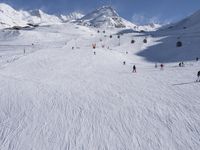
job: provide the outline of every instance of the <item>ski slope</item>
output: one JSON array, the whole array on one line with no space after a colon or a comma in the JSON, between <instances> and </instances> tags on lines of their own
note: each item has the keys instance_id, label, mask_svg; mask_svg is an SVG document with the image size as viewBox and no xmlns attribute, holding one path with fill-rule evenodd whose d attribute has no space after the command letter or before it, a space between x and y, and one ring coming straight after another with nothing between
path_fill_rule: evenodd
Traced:
<instances>
[{"instance_id":1,"label":"ski slope","mask_svg":"<svg viewBox=\"0 0 200 150\"><path fill-rule=\"evenodd\" d=\"M119 41L115 34L118 30L114 30L106 31L106 38L102 32L98 34L96 30L68 23L61 25L55 25L40 27L34 30L26 31L20 31L12 36L5 36L8 38L1 38L0 56L0 150L100 150L188 150L198 150L200 146L200 92L200 84L195 82L196 78L196 74L199 69L200 62L190 61L185 62L185 67L179 68L177 63L166 63L163 71L159 68L154 68L154 62L149 62L145 58L138 55L138 53L152 46L156 46L163 37L152 37L148 36L148 43L144 45L143 40L148 35L143 35L139 33L124 34ZM6 35L11 35L10 31L1 32L0 37ZM137 68L137 73L132 73L132 66L135 64ZM91 44L97 43L97 48L93 50ZM136 40L135 44L130 43L131 39ZM111 33L113 38L108 38ZM123 61L126 61L126 65L123 65ZM105 44L105 48L100 47ZM96 55L92 54L95 50Z\"/></svg>"}]
</instances>

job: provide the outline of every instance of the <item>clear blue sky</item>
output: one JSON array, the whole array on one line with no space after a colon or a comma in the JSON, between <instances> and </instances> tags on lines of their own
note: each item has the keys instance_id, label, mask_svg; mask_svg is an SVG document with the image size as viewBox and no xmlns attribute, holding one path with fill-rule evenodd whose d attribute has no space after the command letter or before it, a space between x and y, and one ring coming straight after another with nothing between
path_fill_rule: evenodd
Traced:
<instances>
[{"instance_id":1,"label":"clear blue sky","mask_svg":"<svg viewBox=\"0 0 200 150\"><path fill-rule=\"evenodd\" d=\"M121 16L131 21L140 23L142 24L150 22L157 22L164 23L176 21L183 18L200 9L200 0L111 0L111 5L115 8L120 15ZM28 10L29 9L35 9L39 8L51 14L59 14L61 13L66 14L73 11L79 11L85 13L87 13L94 9L103 5L110 5L110 0L0 0L2 2L9 4L15 8Z\"/></svg>"}]
</instances>

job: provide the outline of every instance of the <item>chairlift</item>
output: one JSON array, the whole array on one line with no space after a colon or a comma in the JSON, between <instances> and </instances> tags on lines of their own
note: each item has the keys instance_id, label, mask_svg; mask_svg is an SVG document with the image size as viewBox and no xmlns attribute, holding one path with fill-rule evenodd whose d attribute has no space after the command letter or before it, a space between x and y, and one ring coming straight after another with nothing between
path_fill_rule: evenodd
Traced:
<instances>
[{"instance_id":1,"label":"chairlift","mask_svg":"<svg viewBox=\"0 0 200 150\"><path fill-rule=\"evenodd\" d=\"M182 45L183 45L181 41L179 41L176 43L176 47L182 47Z\"/></svg>"},{"instance_id":2,"label":"chairlift","mask_svg":"<svg viewBox=\"0 0 200 150\"><path fill-rule=\"evenodd\" d=\"M145 39L144 38L143 43L147 43L147 39Z\"/></svg>"}]
</instances>

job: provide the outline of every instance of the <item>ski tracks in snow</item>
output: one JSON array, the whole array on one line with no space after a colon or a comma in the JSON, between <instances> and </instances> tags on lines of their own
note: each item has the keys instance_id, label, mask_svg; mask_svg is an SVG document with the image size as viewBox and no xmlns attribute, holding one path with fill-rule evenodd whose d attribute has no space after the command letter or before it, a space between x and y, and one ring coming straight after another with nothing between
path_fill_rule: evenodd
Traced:
<instances>
[{"instance_id":1,"label":"ski tracks in snow","mask_svg":"<svg viewBox=\"0 0 200 150\"><path fill-rule=\"evenodd\" d=\"M163 71L156 69L152 69L139 63L139 71L135 74L131 73L131 63L125 66L121 64L125 57L121 54L113 53L96 48L97 55L93 56L93 50L86 48L77 50L72 50L67 47L57 49L48 49L42 50L22 58L10 65L0 71L0 149L5 150L11 149L18 150L36 149L65 150L95 150L126 150L139 149L144 150L148 149L157 150L165 149L178 150L198 149L200 145L199 139L200 111L199 103L200 95L198 94L199 86L195 85L173 86L174 83L179 83L184 79L193 80L187 70L195 71L192 67L181 71L171 68L167 68Z\"/></svg>"}]
</instances>

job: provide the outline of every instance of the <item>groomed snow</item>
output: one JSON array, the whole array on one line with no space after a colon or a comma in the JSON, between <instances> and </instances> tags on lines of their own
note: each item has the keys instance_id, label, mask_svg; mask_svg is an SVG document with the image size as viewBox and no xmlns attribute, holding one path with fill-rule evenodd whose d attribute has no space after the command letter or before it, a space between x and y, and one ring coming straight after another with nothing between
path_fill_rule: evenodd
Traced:
<instances>
[{"instance_id":1,"label":"groomed snow","mask_svg":"<svg viewBox=\"0 0 200 150\"><path fill-rule=\"evenodd\" d=\"M138 33L124 34L119 41L115 34L111 40L108 36L118 31L106 31L107 38L103 34L91 29L67 23L62 25L55 25L44 27L40 27L34 30L26 31L20 31L12 36L12 32L8 31L0 32L1 41L0 54L0 150L98 150L194 150L198 150L200 146L200 83L195 83L197 71L199 70L200 62L190 61L185 62L185 67L179 68L176 63L166 63L163 71L158 68L154 68L154 63L146 61L144 58L137 55L140 52L149 47L157 45L163 37L148 37L148 43L144 45L143 40L146 36ZM91 45L97 43L96 55L93 54L94 51ZM137 67L137 73L131 73L134 63ZM133 37L136 42L135 44L129 43ZM100 48L103 44L107 48ZM123 65L123 61L126 61L126 66ZM7 35L5 39L1 36Z\"/></svg>"}]
</instances>

